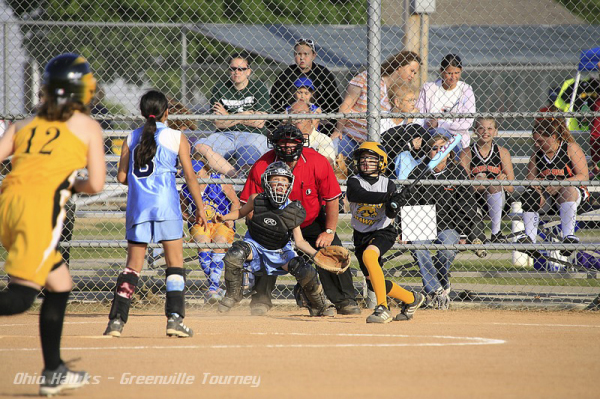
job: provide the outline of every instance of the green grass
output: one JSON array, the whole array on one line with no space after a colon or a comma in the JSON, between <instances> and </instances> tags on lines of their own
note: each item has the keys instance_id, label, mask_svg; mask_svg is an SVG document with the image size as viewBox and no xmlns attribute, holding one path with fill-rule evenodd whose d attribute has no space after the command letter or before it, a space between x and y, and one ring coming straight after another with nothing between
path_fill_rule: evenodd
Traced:
<instances>
[{"instance_id":1,"label":"green grass","mask_svg":"<svg viewBox=\"0 0 600 399\"><path fill-rule=\"evenodd\" d=\"M600 279L568 279L560 278L556 279L552 278L525 278L503 277L494 278L460 277L452 277L452 284L479 284L483 285L522 286L545 286L568 287L600 287Z\"/></svg>"},{"instance_id":2,"label":"green grass","mask_svg":"<svg viewBox=\"0 0 600 399\"><path fill-rule=\"evenodd\" d=\"M583 19L588 23L596 25L600 23L600 0L557 0L559 4L560 4L566 8L572 13L577 16ZM594 40L590 40L590 47L594 46Z\"/></svg>"}]
</instances>

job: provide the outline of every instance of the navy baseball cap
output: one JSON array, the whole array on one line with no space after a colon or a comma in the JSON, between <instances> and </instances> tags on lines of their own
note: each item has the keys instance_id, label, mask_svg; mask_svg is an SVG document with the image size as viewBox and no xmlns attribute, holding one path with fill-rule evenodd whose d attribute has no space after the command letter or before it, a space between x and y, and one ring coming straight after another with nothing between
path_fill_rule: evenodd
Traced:
<instances>
[{"instance_id":1,"label":"navy baseball cap","mask_svg":"<svg viewBox=\"0 0 600 399\"><path fill-rule=\"evenodd\" d=\"M305 76L302 76L297 79L294 83L295 87L299 88L304 87L305 87L314 92L316 89L312 81L312 80Z\"/></svg>"}]
</instances>

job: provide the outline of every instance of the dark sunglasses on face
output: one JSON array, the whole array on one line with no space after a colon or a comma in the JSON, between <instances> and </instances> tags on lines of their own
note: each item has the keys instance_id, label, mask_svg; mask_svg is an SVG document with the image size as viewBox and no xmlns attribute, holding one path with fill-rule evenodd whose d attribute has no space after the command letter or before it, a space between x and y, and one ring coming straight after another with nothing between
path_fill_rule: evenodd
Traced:
<instances>
[{"instance_id":1,"label":"dark sunglasses on face","mask_svg":"<svg viewBox=\"0 0 600 399\"><path fill-rule=\"evenodd\" d=\"M229 67L229 70L232 72L236 71L241 72L245 71L249 69L249 67Z\"/></svg>"}]
</instances>

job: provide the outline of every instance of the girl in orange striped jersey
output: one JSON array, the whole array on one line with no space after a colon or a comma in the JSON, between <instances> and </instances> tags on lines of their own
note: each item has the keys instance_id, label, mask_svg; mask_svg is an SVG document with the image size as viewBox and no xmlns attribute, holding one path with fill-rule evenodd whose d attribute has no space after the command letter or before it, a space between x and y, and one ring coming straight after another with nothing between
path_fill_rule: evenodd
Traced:
<instances>
[{"instance_id":1,"label":"girl in orange striped jersey","mask_svg":"<svg viewBox=\"0 0 600 399\"><path fill-rule=\"evenodd\" d=\"M535 121L532 135L536 152L531 157L528 164L527 180L553 180L588 181L589 173L585 155L580 146L576 143L567 126L564 118L540 118ZM524 211L523 217L527 236L534 242L536 242L540 208L555 206L560 214L563 242L568 244L579 243L578 239L574 234L575 230L577 209L580 204L590 198L586 186L530 186L521 197ZM560 252L564 256L569 256L573 251L564 250Z\"/></svg>"},{"instance_id":2,"label":"girl in orange striped jersey","mask_svg":"<svg viewBox=\"0 0 600 399\"><path fill-rule=\"evenodd\" d=\"M498 122L493 118L479 117L475 123L475 130L477 134L477 141L460 154L460 162L469 174L470 178L478 180L514 180L514 173L511 156L507 149L496 144L494 140L498 133ZM488 211L491 219L491 242L502 242L507 241L501 232L501 224L502 214L507 203L506 193L512 193L515 188L511 186L475 186L479 205Z\"/></svg>"}]
</instances>

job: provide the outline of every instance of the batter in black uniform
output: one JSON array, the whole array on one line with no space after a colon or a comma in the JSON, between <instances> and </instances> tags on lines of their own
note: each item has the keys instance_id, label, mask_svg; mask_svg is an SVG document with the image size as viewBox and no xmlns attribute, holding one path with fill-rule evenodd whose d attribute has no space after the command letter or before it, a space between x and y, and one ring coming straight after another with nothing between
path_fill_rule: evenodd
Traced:
<instances>
[{"instance_id":1,"label":"batter in black uniform","mask_svg":"<svg viewBox=\"0 0 600 399\"><path fill-rule=\"evenodd\" d=\"M393 320L387 302L387 296L398 299L404 303L403 310L393 319L399 321L411 320L415 311L426 300L422 294L408 291L391 281L385 280L381 264L381 256L393 246L397 236L393 223L395 212L390 203L396 191L395 185L389 178L382 175L387 169L388 157L381 144L374 142L364 142L354 153L354 159L358 173L348 180L347 196L352 214L351 224L354 230L353 235L356 255L361 269L367 280L368 288L376 293L377 304L373 314L366 319L367 323L386 323Z\"/></svg>"}]
</instances>

